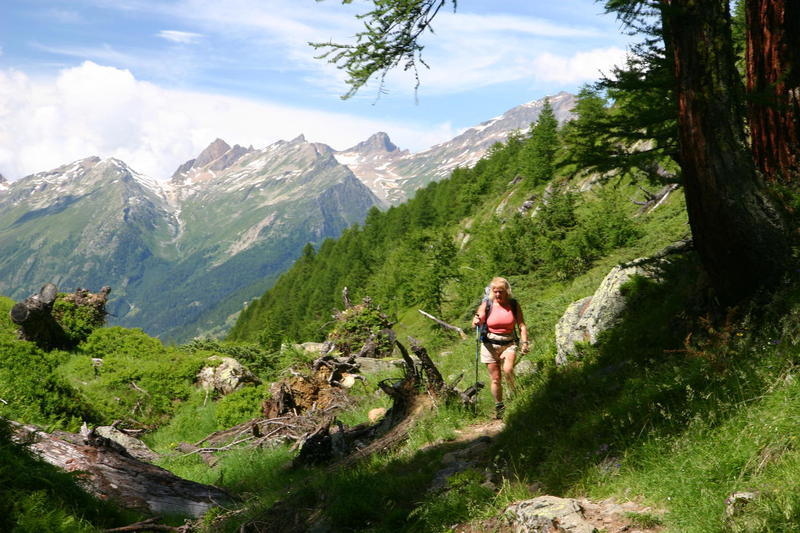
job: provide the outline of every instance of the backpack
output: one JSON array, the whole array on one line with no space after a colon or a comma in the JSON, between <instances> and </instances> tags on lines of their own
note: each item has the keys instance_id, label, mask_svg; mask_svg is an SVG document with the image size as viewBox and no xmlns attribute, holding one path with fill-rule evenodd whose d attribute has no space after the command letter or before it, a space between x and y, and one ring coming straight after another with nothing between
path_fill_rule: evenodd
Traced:
<instances>
[{"instance_id":1,"label":"backpack","mask_svg":"<svg viewBox=\"0 0 800 533\"><path fill-rule=\"evenodd\" d=\"M480 340L483 344L488 341L487 335L488 333L488 318L490 315L493 303L493 300L486 298L482 301L486 303L485 309L484 320L480 327ZM510 300L511 309L514 319L513 343L516 343L518 339L517 329L518 311L519 305L516 299L512 298Z\"/></svg>"}]
</instances>

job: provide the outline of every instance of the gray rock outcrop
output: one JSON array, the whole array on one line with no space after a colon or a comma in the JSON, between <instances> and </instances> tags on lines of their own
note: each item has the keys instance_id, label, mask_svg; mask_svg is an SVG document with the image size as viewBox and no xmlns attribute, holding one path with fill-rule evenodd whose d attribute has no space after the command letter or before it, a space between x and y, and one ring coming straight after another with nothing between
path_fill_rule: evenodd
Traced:
<instances>
[{"instance_id":1,"label":"gray rock outcrop","mask_svg":"<svg viewBox=\"0 0 800 533\"><path fill-rule=\"evenodd\" d=\"M559 533L563 532L574 533L593 533L597 530L591 523L584 519L582 505L576 500L546 495L512 504L504 512L515 533Z\"/></svg>"},{"instance_id":2,"label":"gray rock outcrop","mask_svg":"<svg viewBox=\"0 0 800 533\"><path fill-rule=\"evenodd\" d=\"M598 334L618 324L626 305L625 297L620 288L635 275L655 279L659 278L668 256L685 253L693 248L693 243L690 237L670 245L650 257L636 259L628 263L615 266L603 280L593 295L577 301L569 306L557 324L555 330L557 349L556 363L562 365L566 363L570 356L574 356L576 342L596 343Z\"/></svg>"},{"instance_id":3,"label":"gray rock outcrop","mask_svg":"<svg viewBox=\"0 0 800 533\"><path fill-rule=\"evenodd\" d=\"M620 289L633 276L655 277L656 273L653 263L646 264L641 260L636 260L625 266L619 265L614 267L604 279L593 295L577 301L569 306L557 324L555 330L557 350L556 363L560 365L566 364L570 357L575 355L575 343L580 342L596 343L598 334L617 324L626 306L625 298Z\"/></svg>"},{"instance_id":4,"label":"gray rock outcrop","mask_svg":"<svg viewBox=\"0 0 800 533\"><path fill-rule=\"evenodd\" d=\"M228 394L240 388L248 383L259 384L259 379L240 363L233 358L216 356L212 356L207 360L215 362L222 361L217 365L204 367L197 376L197 384L206 390L217 392L221 394Z\"/></svg>"}]
</instances>

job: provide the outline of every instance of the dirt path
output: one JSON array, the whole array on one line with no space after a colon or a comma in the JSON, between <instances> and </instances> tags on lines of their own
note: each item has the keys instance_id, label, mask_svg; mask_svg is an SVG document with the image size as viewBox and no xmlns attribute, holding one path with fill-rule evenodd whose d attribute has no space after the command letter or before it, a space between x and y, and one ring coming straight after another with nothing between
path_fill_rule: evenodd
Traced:
<instances>
[{"instance_id":1,"label":"dirt path","mask_svg":"<svg viewBox=\"0 0 800 533\"><path fill-rule=\"evenodd\" d=\"M542 508L542 519L534 518L532 522L542 521L541 527L525 528L516 527L506 518L501 516L460 525L453 530L460 533L472 533L487 532L508 533L517 531L544 532L579 532L595 530L605 533L657 533L665 530L660 521L663 511L653 509L633 501L619 502L613 499L594 501L584 498L575 499L561 498L540 494L524 502L538 501L531 508L549 502L553 508L564 506L572 506L577 510L572 517L560 516L548 518L550 511ZM445 455L442 460L442 468L433 483L439 487L446 487L446 478L469 467L487 471L491 461L490 452L491 441L506 427L502 420L488 420L468 426L456 431L456 438L447 444L463 443L463 446Z\"/></svg>"}]
</instances>

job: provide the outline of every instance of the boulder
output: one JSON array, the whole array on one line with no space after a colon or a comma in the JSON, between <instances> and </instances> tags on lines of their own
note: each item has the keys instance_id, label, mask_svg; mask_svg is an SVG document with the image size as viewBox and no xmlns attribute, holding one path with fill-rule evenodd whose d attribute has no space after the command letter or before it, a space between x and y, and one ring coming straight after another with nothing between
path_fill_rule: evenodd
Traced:
<instances>
[{"instance_id":1,"label":"boulder","mask_svg":"<svg viewBox=\"0 0 800 533\"><path fill-rule=\"evenodd\" d=\"M321 355L327 354L330 351L331 347L329 343L305 342L300 344L294 345L296 349L297 348L309 352Z\"/></svg>"},{"instance_id":2,"label":"boulder","mask_svg":"<svg viewBox=\"0 0 800 533\"><path fill-rule=\"evenodd\" d=\"M615 266L603 280L593 295L577 301L570 305L556 325L555 331L557 350L556 363L560 365L566 364L570 357L575 355L575 343L580 342L596 343L598 334L616 325L619 321L626 305L625 297L621 292L621 287L635 275L650 277L656 276L658 262L647 262L641 258L626 265Z\"/></svg>"},{"instance_id":3,"label":"boulder","mask_svg":"<svg viewBox=\"0 0 800 533\"><path fill-rule=\"evenodd\" d=\"M530 359L526 358L517 363L514 369L517 376L523 376L533 374L537 372L536 366Z\"/></svg>"},{"instance_id":4,"label":"boulder","mask_svg":"<svg viewBox=\"0 0 800 533\"><path fill-rule=\"evenodd\" d=\"M129 454L136 459L146 462L151 463L158 459L159 455L151 450L149 447L140 440L125 433L112 426L99 426L94 429L94 433L110 440L122 447Z\"/></svg>"},{"instance_id":5,"label":"boulder","mask_svg":"<svg viewBox=\"0 0 800 533\"><path fill-rule=\"evenodd\" d=\"M233 392L248 383L258 384L261 381L240 363L234 359L229 357L212 356L208 360L214 362L221 361L219 365L204 367L197 376L197 382L204 389L208 391L214 391L224 395Z\"/></svg>"},{"instance_id":6,"label":"boulder","mask_svg":"<svg viewBox=\"0 0 800 533\"><path fill-rule=\"evenodd\" d=\"M740 514L744 508L746 506L758 498L758 493L754 492L735 492L728 496L725 501L725 514L727 518L732 518Z\"/></svg>"},{"instance_id":7,"label":"boulder","mask_svg":"<svg viewBox=\"0 0 800 533\"><path fill-rule=\"evenodd\" d=\"M553 496L541 496L536 498L515 503L506 508L504 515L515 533L592 533L598 530L591 523L584 519L582 506L577 500L561 498Z\"/></svg>"}]
</instances>

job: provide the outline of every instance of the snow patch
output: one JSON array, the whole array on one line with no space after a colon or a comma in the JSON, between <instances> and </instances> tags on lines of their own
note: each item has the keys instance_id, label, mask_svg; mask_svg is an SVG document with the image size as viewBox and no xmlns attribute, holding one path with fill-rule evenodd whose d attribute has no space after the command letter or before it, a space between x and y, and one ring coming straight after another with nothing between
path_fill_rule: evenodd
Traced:
<instances>
[{"instance_id":1,"label":"snow patch","mask_svg":"<svg viewBox=\"0 0 800 533\"><path fill-rule=\"evenodd\" d=\"M334 156L337 161L338 162L343 165L357 165L361 162L362 158L358 154L348 153L335 153Z\"/></svg>"}]
</instances>

